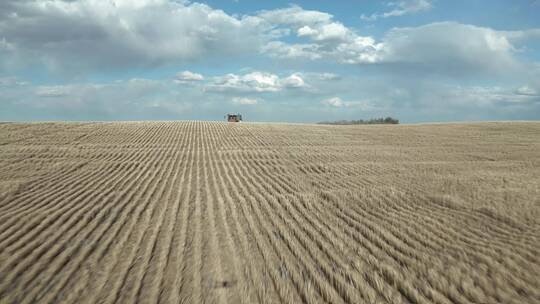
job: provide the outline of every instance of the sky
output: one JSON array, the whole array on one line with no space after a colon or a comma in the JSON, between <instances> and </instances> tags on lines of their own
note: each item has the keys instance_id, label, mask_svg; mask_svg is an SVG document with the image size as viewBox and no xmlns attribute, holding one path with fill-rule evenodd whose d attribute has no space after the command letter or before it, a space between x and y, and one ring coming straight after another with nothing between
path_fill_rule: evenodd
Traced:
<instances>
[{"instance_id":1,"label":"sky","mask_svg":"<svg viewBox=\"0 0 540 304\"><path fill-rule=\"evenodd\" d=\"M272 1L224 0L192 1L172 0L0 0L0 121L222 120L226 113L241 113L246 121L305 122L362 119L391 116L405 123L500 120L540 120L540 0L492 0L488 1L402 0L383 1L349 0Z\"/></svg>"}]
</instances>

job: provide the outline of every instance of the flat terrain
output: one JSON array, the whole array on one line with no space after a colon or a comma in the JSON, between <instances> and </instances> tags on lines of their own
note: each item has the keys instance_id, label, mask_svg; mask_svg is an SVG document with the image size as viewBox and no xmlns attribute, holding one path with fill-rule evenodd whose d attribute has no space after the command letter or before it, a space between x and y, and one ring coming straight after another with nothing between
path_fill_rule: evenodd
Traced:
<instances>
[{"instance_id":1,"label":"flat terrain","mask_svg":"<svg viewBox=\"0 0 540 304\"><path fill-rule=\"evenodd\" d=\"M379 126L340 126L198 122L128 122L124 123L86 123L0 124L0 303L408 303L540 303L540 123L499 123Z\"/></svg>"}]
</instances>

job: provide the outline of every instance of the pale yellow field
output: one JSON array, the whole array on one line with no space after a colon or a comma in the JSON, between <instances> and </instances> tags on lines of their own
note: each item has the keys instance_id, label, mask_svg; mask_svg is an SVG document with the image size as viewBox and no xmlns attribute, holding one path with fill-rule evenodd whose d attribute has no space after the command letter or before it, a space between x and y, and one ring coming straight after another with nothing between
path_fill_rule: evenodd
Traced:
<instances>
[{"instance_id":1,"label":"pale yellow field","mask_svg":"<svg viewBox=\"0 0 540 304\"><path fill-rule=\"evenodd\" d=\"M135 122L131 123L94 123L0 124L0 303L429 303L540 303L540 123L499 123L378 126L339 126L197 122Z\"/></svg>"}]
</instances>

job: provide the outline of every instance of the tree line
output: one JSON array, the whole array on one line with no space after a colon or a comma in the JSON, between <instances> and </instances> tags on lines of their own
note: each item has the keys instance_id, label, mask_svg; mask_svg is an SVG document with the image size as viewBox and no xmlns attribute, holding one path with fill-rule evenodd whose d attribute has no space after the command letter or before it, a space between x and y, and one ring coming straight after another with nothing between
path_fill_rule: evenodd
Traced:
<instances>
[{"instance_id":1,"label":"tree line","mask_svg":"<svg viewBox=\"0 0 540 304\"><path fill-rule=\"evenodd\" d=\"M349 125L370 124L399 124L399 120L391 117L388 117L384 118L374 118L366 120L362 119L358 120L347 120L331 121L327 121L319 122L318 124L340 125Z\"/></svg>"}]
</instances>

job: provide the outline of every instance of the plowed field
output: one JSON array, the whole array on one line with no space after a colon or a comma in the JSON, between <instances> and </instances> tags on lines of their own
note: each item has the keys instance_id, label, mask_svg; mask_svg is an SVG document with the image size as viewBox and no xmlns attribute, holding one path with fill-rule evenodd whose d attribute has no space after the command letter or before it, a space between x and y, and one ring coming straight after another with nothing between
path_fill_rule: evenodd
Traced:
<instances>
[{"instance_id":1,"label":"plowed field","mask_svg":"<svg viewBox=\"0 0 540 304\"><path fill-rule=\"evenodd\" d=\"M0 303L445 303L540 303L540 123L498 123L380 126L343 126L202 122L125 122L117 123L0 123Z\"/></svg>"}]
</instances>

